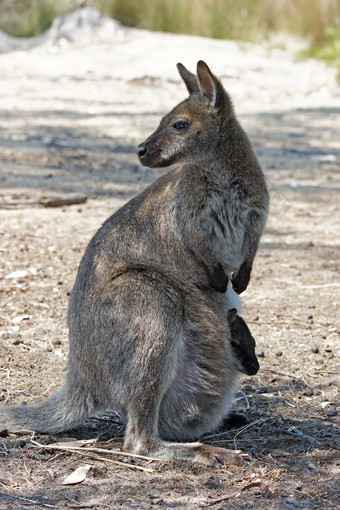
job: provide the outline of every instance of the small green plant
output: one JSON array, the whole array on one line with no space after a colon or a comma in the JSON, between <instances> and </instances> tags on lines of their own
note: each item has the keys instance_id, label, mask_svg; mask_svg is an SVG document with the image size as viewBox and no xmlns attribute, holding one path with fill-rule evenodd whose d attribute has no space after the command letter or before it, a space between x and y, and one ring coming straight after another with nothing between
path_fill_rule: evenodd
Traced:
<instances>
[{"instance_id":1,"label":"small green plant","mask_svg":"<svg viewBox=\"0 0 340 510\"><path fill-rule=\"evenodd\" d=\"M324 60L328 63L337 67L339 76L340 78L340 28L328 27L325 32L325 42L321 45L314 45L310 47L310 48L300 53L302 57L311 57Z\"/></svg>"},{"instance_id":2,"label":"small green plant","mask_svg":"<svg viewBox=\"0 0 340 510\"><path fill-rule=\"evenodd\" d=\"M71 0L61 0L57 1L53 0L0 0L0 28L12 35L20 37L27 37L36 35L47 29L51 24L55 17L66 12L75 3Z\"/></svg>"}]
</instances>

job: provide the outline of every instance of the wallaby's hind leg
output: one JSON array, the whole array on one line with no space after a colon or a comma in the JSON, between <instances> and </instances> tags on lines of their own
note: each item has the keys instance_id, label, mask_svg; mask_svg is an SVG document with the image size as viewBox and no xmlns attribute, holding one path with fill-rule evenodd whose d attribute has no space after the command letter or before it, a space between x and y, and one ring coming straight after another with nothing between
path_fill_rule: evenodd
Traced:
<instances>
[{"instance_id":1,"label":"wallaby's hind leg","mask_svg":"<svg viewBox=\"0 0 340 510\"><path fill-rule=\"evenodd\" d=\"M229 463L240 463L241 457L234 452L197 443L177 443L162 441L159 436L158 425L160 404L163 397L176 373L178 358L181 354L185 316L184 303L180 292L175 289L168 280L159 274L146 271L138 272L130 272L122 275L114 281L113 306L116 327L124 334L119 338L115 338L113 342L119 342L116 349L127 363L121 365L116 384L124 385L122 405L126 411L127 423L124 445L126 451L163 458L181 459L213 466ZM124 350L128 355L122 356Z\"/></svg>"}]
</instances>

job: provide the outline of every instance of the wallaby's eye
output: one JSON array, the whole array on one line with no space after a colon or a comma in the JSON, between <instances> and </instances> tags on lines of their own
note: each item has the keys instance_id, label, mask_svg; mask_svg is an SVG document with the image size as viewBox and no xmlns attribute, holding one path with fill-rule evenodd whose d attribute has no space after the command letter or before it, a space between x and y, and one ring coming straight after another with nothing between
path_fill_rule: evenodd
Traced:
<instances>
[{"instance_id":1,"label":"wallaby's eye","mask_svg":"<svg viewBox=\"0 0 340 510\"><path fill-rule=\"evenodd\" d=\"M179 120L174 123L173 128L178 131L181 131L187 129L189 127L189 123L188 122L183 120Z\"/></svg>"}]
</instances>

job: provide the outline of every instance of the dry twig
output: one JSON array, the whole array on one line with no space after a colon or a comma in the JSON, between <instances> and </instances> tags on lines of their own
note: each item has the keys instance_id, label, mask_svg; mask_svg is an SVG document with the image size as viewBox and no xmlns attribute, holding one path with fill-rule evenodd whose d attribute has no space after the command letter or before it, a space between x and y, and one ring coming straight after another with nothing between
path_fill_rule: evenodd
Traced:
<instances>
[{"instance_id":1,"label":"dry twig","mask_svg":"<svg viewBox=\"0 0 340 510\"><path fill-rule=\"evenodd\" d=\"M302 376L297 376L297 375L284 372L271 369L267 368L261 368L262 371L265 371L270 372L275 374L280 375L294 379L300 380L301 381L307 386L312 389L314 388L308 384Z\"/></svg>"},{"instance_id":2,"label":"dry twig","mask_svg":"<svg viewBox=\"0 0 340 510\"><path fill-rule=\"evenodd\" d=\"M236 443L236 437L241 433L247 429L259 423L263 423L271 419L272 418L261 418L257 420L248 424L238 430L233 439L234 444L235 448L237 448Z\"/></svg>"},{"instance_id":3,"label":"dry twig","mask_svg":"<svg viewBox=\"0 0 340 510\"><path fill-rule=\"evenodd\" d=\"M35 441L31 441L31 443L40 448L47 449L52 449L68 451L82 451L98 453L107 453L116 455L120 456L137 458L149 461L162 461L165 459L155 458L149 457L131 453L114 450L98 448L87 447L67 446L62 446L59 444L54 445L52 444L47 445L43 445Z\"/></svg>"},{"instance_id":4,"label":"dry twig","mask_svg":"<svg viewBox=\"0 0 340 510\"><path fill-rule=\"evenodd\" d=\"M103 449L99 448L79 447L71 447L56 445L42 445L35 441L31 441L36 448L57 450L66 451L78 454L92 458L95 460L98 460L119 465L133 469L139 470L147 472L154 472L153 469L143 467L118 461L104 457L94 456L90 454L94 453L108 453L116 455L131 457L151 461L163 461L163 459L153 458L130 453L121 452L114 450Z\"/></svg>"}]
</instances>

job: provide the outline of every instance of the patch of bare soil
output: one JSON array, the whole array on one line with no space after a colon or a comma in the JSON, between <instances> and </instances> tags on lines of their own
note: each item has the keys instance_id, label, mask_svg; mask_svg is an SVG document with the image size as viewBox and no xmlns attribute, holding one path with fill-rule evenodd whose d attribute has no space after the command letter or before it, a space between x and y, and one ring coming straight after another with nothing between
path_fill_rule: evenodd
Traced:
<instances>
[{"instance_id":1,"label":"patch of bare soil","mask_svg":"<svg viewBox=\"0 0 340 510\"><path fill-rule=\"evenodd\" d=\"M87 421L82 428L56 436L9 435L0 438L0 509L77 508L186 508L269 509L282 510L339 508L339 355L339 179L339 126L340 98L334 71L315 61L298 62L288 52L229 42L120 29L109 33L94 31L69 44L65 41L0 55L0 143L1 147L0 186L0 274L1 282L0 393L1 405L37 401L60 388L68 349L66 319L68 297L83 251L94 232L111 213L161 174L139 167L133 148L155 129L161 116L187 94L173 66L179 60L193 70L198 59L203 58L221 78L232 95L240 119L249 134L266 174L271 194L270 215L249 288L243 296L244 316L257 340L261 369L256 377L243 379L234 409L246 414L251 422L243 428L212 432L204 441L217 445L240 449L251 456L242 466L227 466L217 470L180 462L149 461L100 451L110 449L119 450L124 425L114 412ZM50 209L37 204L42 196L86 193L87 203ZM61 485L66 476L85 464L91 466L83 482L73 485ZM58 442L64 449L42 448ZM76 445L93 449L69 450Z\"/></svg>"}]
</instances>

